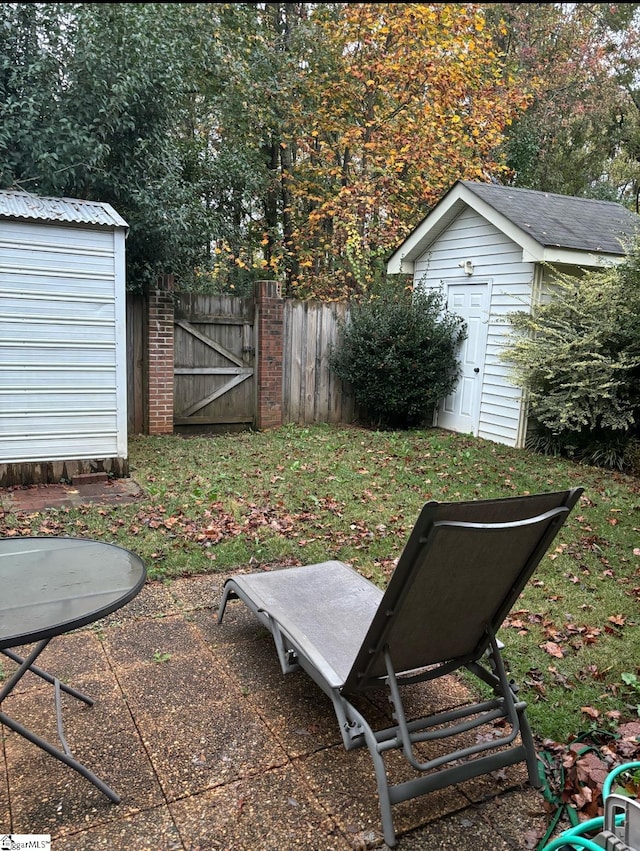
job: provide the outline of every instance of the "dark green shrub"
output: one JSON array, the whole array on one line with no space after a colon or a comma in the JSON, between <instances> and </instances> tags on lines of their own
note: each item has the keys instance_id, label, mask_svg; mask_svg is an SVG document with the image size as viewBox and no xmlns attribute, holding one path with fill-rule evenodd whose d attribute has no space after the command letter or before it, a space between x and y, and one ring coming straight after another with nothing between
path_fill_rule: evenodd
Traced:
<instances>
[{"instance_id":1,"label":"dark green shrub","mask_svg":"<svg viewBox=\"0 0 640 851\"><path fill-rule=\"evenodd\" d=\"M625 448L624 469L628 470L631 474L640 478L640 438L632 437L628 442Z\"/></svg>"},{"instance_id":2,"label":"dark green shrub","mask_svg":"<svg viewBox=\"0 0 640 851\"><path fill-rule=\"evenodd\" d=\"M591 465L631 472L640 469L636 457L638 443L629 430L618 431L598 429L593 431L585 430L578 432L563 431L555 433L544 427L534 420L530 425L527 434L526 444L527 448L539 453L559 457L565 457Z\"/></svg>"},{"instance_id":3,"label":"dark green shrub","mask_svg":"<svg viewBox=\"0 0 640 851\"><path fill-rule=\"evenodd\" d=\"M466 326L461 318L448 312L441 291L420 291L410 295L385 296L366 302L352 305L348 318L341 330L341 339L330 355L330 368L343 380L352 386L356 402L364 409L371 424L383 428L405 428L422 425L436 404L451 392L459 378L458 346L466 338Z\"/></svg>"}]
</instances>

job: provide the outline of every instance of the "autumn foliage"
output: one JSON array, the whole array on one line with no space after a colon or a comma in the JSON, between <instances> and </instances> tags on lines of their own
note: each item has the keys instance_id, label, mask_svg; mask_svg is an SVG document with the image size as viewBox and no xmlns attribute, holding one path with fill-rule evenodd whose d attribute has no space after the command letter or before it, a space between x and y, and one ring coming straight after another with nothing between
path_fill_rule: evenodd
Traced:
<instances>
[{"instance_id":1,"label":"autumn foliage","mask_svg":"<svg viewBox=\"0 0 640 851\"><path fill-rule=\"evenodd\" d=\"M484 180L506 171L498 155L504 132L516 113L527 105L527 98L516 80L505 72L480 8L469 4L354 4L344 4L338 15L319 12L313 24L322 47L304 75L302 96L292 103L292 134L281 143L294 149L288 181L295 223L288 252L297 262L289 267L289 285L296 295L336 298L372 289L384 259L456 179Z\"/></svg>"},{"instance_id":2,"label":"autumn foliage","mask_svg":"<svg viewBox=\"0 0 640 851\"><path fill-rule=\"evenodd\" d=\"M340 299L379 291L387 258L456 180L494 181L533 189L617 200L637 209L640 204L640 99L638 95L640 27L638 4L278 3L0 4L0 62L4 81L0 103L0 184L41 194L110 202L128 222L127 283L134 290L155 284L158 275L172 273L181 289L249 294L256 278L277 279L287 296Z\"/></svg>"}]
</instances>

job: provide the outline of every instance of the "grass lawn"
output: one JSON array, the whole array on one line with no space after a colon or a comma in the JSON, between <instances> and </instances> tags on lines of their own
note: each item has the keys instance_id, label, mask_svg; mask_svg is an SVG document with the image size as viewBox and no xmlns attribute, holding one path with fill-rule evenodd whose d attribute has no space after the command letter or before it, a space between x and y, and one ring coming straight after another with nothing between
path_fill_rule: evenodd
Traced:
<instances>
[{"instance_id":1,"label":"grass lawn","mask_svg":"<svg viewBox=\"0 0 640 851\"><path fill-rule=\"evenodd\" d=\"M301 564L332 559L345 560L381 586L386 582L423 503L431 499L444 501L505 496L583 486L586 492L501 630L507 664L529 706L529 716L535 735L559 742L594 728L612 731L618 723L638 717L640 700L640 640L638 622L640 591L640 480L442 431L381 432L321 424L312 426L289 425L263 433L246 432L205 437L132 437L129 446L131 474L146 493L138 503L116 507L90 506L0 518L0 534L44 534L92 537L129 547L146 559L151 579L170 581L175 576L281 564Z\"/></svg>"}]
</instances>

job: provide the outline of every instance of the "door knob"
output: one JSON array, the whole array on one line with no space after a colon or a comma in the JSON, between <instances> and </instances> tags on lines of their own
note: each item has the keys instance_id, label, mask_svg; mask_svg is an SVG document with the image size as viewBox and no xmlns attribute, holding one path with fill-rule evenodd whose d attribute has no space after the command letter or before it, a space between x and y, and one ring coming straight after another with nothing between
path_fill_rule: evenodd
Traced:
<instances>
[{"instance_id":1,"label":"door knob","mask_svg":"<svg viewBox=\"0 0 640 851\"><path fill-rule=\"evenodd\" d=\"M477 374L480 371L479 367L475 367L473 371Z\"/></svg>"}]
</instances>

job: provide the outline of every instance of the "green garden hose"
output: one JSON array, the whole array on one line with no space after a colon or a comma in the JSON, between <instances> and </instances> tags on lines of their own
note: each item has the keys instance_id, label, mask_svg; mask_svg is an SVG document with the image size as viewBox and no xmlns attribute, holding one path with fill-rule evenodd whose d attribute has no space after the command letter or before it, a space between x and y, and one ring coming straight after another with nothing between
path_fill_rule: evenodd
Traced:
<instances>
[{"instance_id":1,"label":"green garden hose","mask_svg":"<svg viewBox=\"0 0 640 851\"><path fill-rule=\"evenodd\" d=\"M604 782L602 790L603 802L611 793L611 788L613 781L618 775L627 771L640 769L640 761L633 762L630 762L619 766L610 772Z\"/></svg>"},{"instance_id":2,"label":"green garden hose","mask_svg":"<svg viewBox=\"0 0 640 851\"><path fill-rule=\"evenodd\" d=\"M604 817L598 817L573 826L566 831L562 835L545 846L541 851L556 851L556 849L567 849L571 846L589 851L602 851L602 846L598 845L590 839L580 834L600 830L604 824ZM612 770L604 781L602 791L603 803L610 794L614 779L619 775L628 771L640 769L640 761L623 764ZM615 820L617 825L623 822L624 815ZM557 823L557 817L554 821L553 826ZM546 836L550 835L548 830Z\"/></svg>"},{"instance_id":3,"label":"green garden hose","mask_svg":"<svg viewBox=\"0 0 640 851\"><path fill-rule=\"evenodd\" d=\"M556 851L556 849L567 849L571 846L578 848L587 849L587 851L603 851L602 846L598 845L589 838L581 837L576 835L569 837L563 835L546 846L544 851Z\"/></svg>"}]
</instances>

